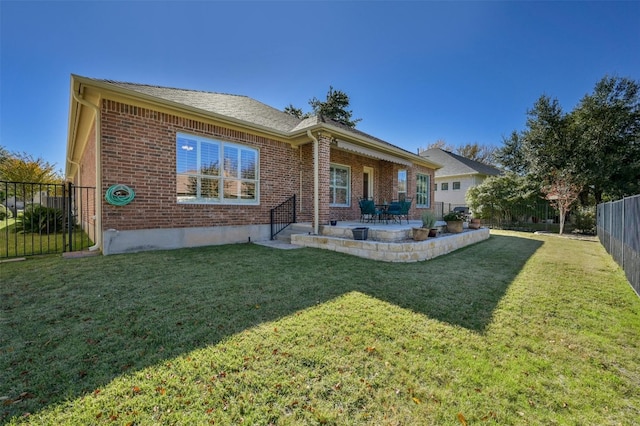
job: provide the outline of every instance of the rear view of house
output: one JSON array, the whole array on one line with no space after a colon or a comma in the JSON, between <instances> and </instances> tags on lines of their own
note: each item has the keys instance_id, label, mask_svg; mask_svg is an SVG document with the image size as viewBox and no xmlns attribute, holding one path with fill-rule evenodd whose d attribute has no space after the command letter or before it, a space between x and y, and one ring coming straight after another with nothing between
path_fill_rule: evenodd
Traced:
<instances>
[{"instance_id":1,"label":"rear view of house","mask_svg":"<svg viewBox=\"0 0 640 426\"><path fill-rule=\"evenodd\" d=\"M311 222L317 234L319 225L329 223L330 219L351 220L360 217L358 198L391 199L410 197L414 200L411 217L420 218L421 211L432 208L434 172L438 163L367 134L319 116L299 119L248 97L233 95L94 79L73 75L71 81L66 178L80 186L95 186L97 190L89 217L96 230L90 237L104 254L266 240L270 238L270 211L295 196L295 217L298 222ZM124 203L114 201L113 191L127 199Z\"/></svg>"}]
</instances>

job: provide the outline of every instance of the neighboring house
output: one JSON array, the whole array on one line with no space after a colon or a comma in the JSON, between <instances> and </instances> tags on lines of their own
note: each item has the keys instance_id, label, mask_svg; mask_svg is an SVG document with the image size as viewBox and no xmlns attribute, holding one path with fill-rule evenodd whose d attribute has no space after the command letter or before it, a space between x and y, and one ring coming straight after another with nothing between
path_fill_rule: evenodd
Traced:
<instances>
[{"instance_id":1,"label":"neighboring house","mask_svg":"<svg viewBox=\"0 0 640 426\"><path fill-rule=\"evenodd\" d=\"M469 188L481 184L487 177L499 175L503 172L492 166L457 155L439 148L433 148L427 150L421 151L419 155L432 161L441 164L442 168L438 169L435 174L435 184L434 201L450 204L451 208L458 206L466 206L467 204L465 197Z\"/></svg>"},{"instance_id":2,"label":"neighboring house","mask_svg":"<svg viewBox=\"0 0 640 426\"><path fill-rule=\"evenodd\" d=\"M95 224L94 249L101 249L104 254L265 240L270 238L270 211L294 195L297 199L297 222L311 222L315 233L331 220L354 220L360 217L358 198L367 196L378 200L411 197L413 201L410 217L419 219L422 211L431 208L432 184L437 163L367 134L319 116L299 119L248 97L94 79L72 75L67 151L66 177L76 185L97 187L95 201L89 212ZM118 206L105 201L105 195L113 185L127 185L136 195L129 204Z\"/></svg>"}]
</instances>

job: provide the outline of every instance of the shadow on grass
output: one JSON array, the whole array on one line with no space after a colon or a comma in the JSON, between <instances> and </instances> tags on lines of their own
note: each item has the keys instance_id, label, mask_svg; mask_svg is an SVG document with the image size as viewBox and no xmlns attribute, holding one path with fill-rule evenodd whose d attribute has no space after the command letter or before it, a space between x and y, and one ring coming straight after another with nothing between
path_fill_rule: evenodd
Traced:
<instances>
[{"instance_id":1,"label":"shadow on grass","mask_svg":"<svg viewBox=\"0 0 640 426\"><path fill-rule=\"evenodd\" d=\"M440 321L481 333L485 330L499 301L526 261L543 243L536 240L506 236L492 236L489 240L430 261L406 264L382 263L322 250L307 249L284 251L253 245L236 245L69 260L54 257L34 260L26 263L0 265L0 330L0 422L94 391L121 375L144 368L204 346L215 344L234 334L263 322L278 319L353 291L358 291Z\"/></svg>"}]
</instances>

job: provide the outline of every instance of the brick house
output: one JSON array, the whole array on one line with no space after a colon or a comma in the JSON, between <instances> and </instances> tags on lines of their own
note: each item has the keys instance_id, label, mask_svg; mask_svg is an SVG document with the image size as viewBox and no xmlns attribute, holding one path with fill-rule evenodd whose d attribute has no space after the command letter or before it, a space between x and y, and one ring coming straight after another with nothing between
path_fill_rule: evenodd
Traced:
<instances>
[{"instance_id":1,"label":"brick house","mask_svg":"<svg viewBox=\"0 0 640 426\"><path fill-rule=\"evenodd\" d=\"M417 220L423 210L432 208L434 173L437 163L367 134L321 117L299 119L248 97L95 79L72 75L67 148L66 178L80 186L96 186L96 196L90 207L96 231L91 238L104 254L266 240L270 238L270 210L296 194L297 222L312 222L315 232L331 219L354 220L360 217L358 198L363 197L391 200L406 197L413 198L410 216ZM127 205L114 205L104 199L106 192L115 184L125 185L134 191L135 198Z\"/></svg>"}]
</instances>

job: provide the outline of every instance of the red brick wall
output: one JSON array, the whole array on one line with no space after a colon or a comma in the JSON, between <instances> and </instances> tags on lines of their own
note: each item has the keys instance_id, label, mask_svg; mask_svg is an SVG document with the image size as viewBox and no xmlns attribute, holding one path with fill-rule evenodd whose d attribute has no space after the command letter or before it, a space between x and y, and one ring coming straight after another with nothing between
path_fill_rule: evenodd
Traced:
<instances>
[{"instance_id":1,"label":"red brick wall","mask_svg":"<svg viewBox=\"0 0 640 426\"><path fill-rule=\"evenodd\" d=\"M294 194L298 195L298 222L313 222L313 144L309 143L297 148L281 141L113 101L102 100L102 186L96 194L103 202L103 229L125 230L255 224L269 224L270 210ZM258 149L260 153L260 205L178 204L176 200L176 132L182 132L241 144ZM397 198L397 171L405 168L408 172L408 195L414 198L416 189L415 172L430 174L433 183L433 169L409 167L330 148L330 135L319 135L320 187L320 224L326 224L330 219L353 220L360 218L358 199L362 194L363 166L374 168L374 191L376 200L391 200ZM329 163L345 164L351 167L351 207L345 208L322 206L322 202L329 199ZM127 206L113 206L104 201L104 193L112 184L126 184L135 191L135 199ZM88 173L95 156L95 143L91 141L84 154L82 169ZM420 212L413 204L411 211L411 218L420 218ZM88 174L82 177L84 185L96 177Z\"/></svg>"},{"instance_id":2,"label":"red brick wall","mask_svg":"<svg viewBox=\"0 0 640 426\"><path fill-rule=\"evenodd\" d=\"M269 210L299 191L300 158L298 150L287 143L213 125L108 100L104 100L102 106L102 195L112 184L126 184L135 191L135 199L127 206L113 206L103 201L103 229L115 229L122 230L255 224L269 224ZM178 204L176 200L176 132L181 132L238 143L258 149L260 153L260 205L242 205Z\"/></svg>"}]
</instances>

